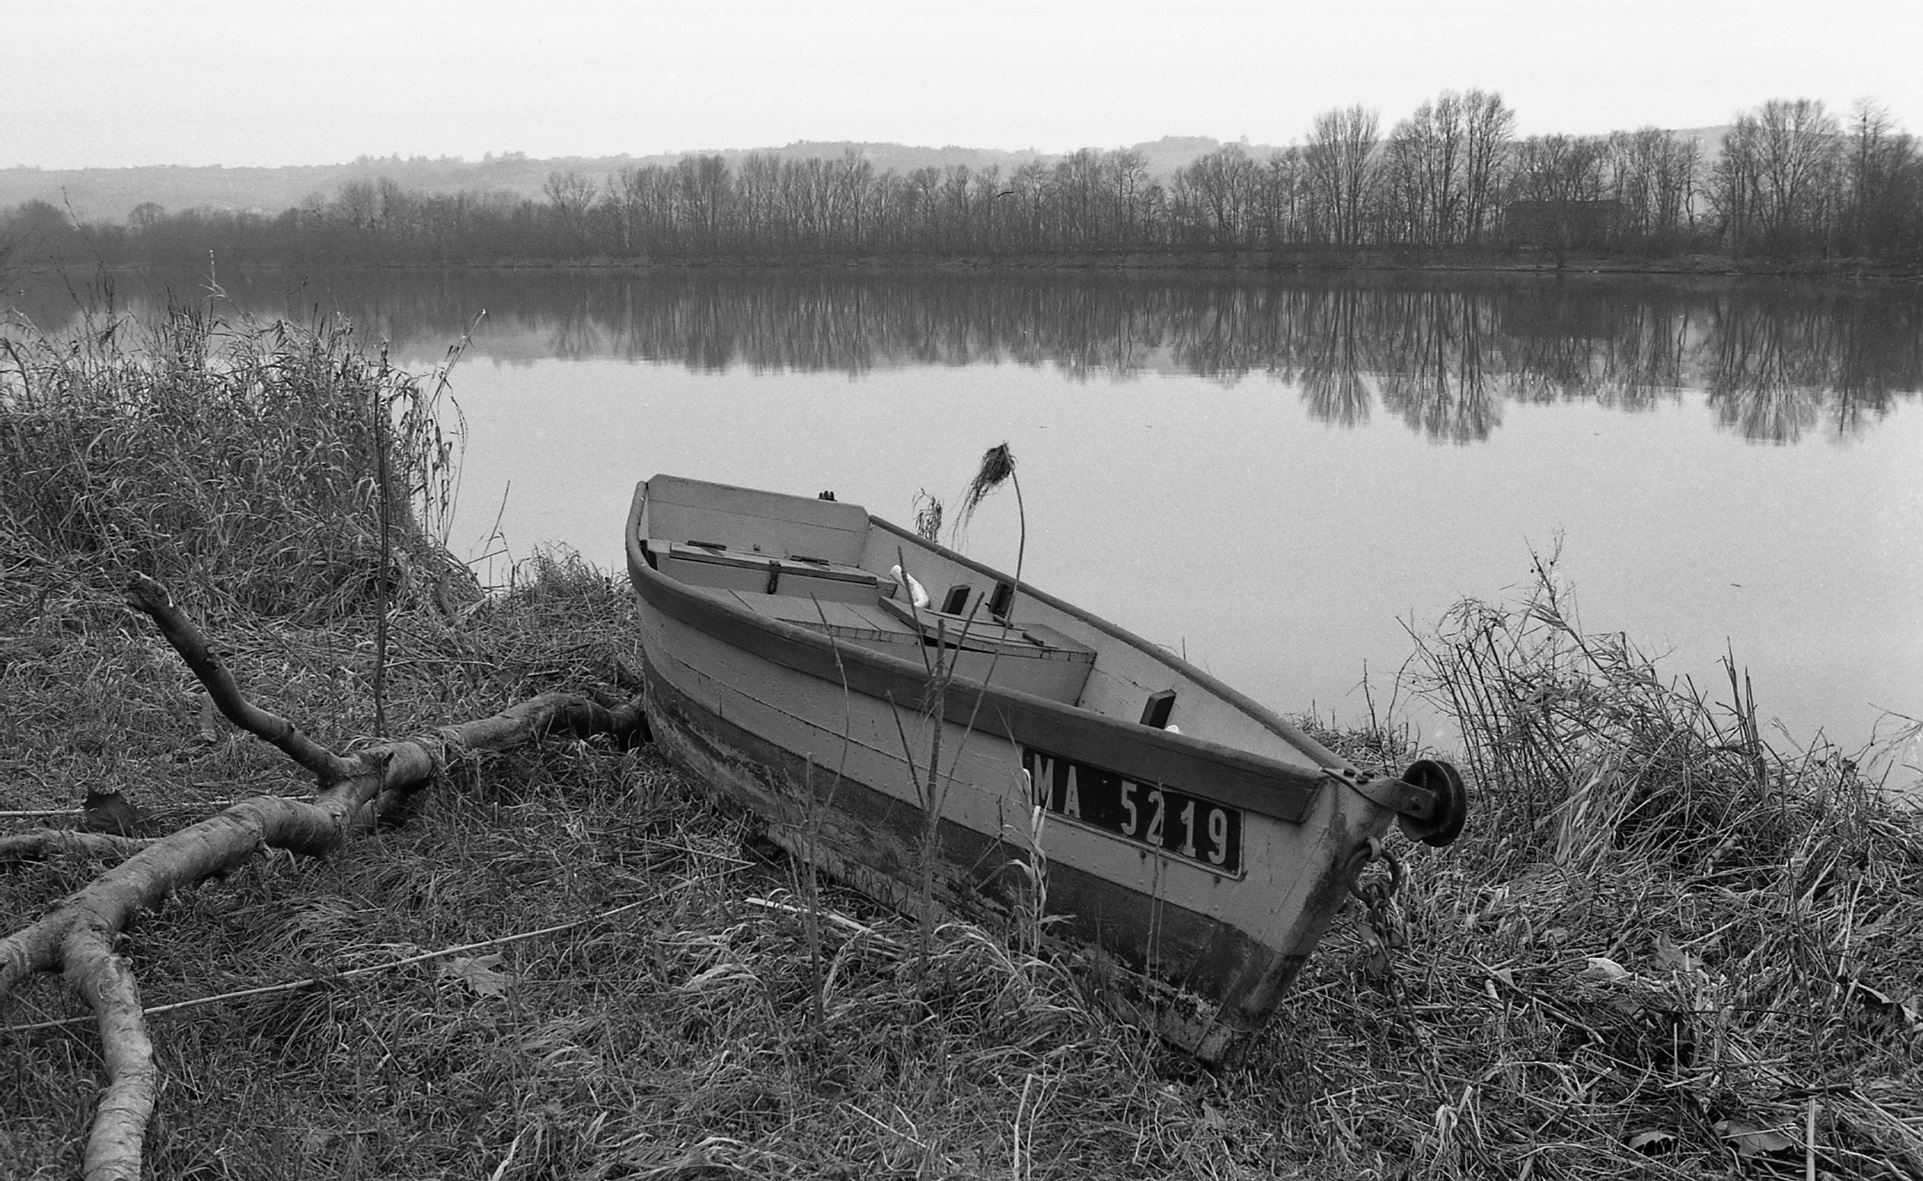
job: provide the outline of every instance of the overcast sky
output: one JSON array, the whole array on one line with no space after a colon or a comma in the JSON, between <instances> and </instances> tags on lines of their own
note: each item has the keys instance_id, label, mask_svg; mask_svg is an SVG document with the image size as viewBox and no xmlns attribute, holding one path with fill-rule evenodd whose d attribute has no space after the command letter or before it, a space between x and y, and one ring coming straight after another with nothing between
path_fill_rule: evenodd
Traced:
<instances>
[{"instance_id":1,"label":"overcast sky","mask_svg":"<svg viewBox=\"0 0 1923 1181\"><path fill-rule=\"evenodd\" d=\"M1716 125L1772 97L1820 99L1841 116L1860 98L1878 99L1905 130L1923 133L1923 0L1330 0L1252 3L1165 0L804 3L800 0L707 0L685 3L332 0L208 4L194 0L7 0L0 68L0 166L261 165L344 162L360 155L604 155L772 146L806 138L1059 151L1194 134L1280 145L1302 140L1316 112L1357 102L1379 109L1385 128L1443 89L1494 89L1516 110L1521 134Z\"/></svg>"}]
</instances>

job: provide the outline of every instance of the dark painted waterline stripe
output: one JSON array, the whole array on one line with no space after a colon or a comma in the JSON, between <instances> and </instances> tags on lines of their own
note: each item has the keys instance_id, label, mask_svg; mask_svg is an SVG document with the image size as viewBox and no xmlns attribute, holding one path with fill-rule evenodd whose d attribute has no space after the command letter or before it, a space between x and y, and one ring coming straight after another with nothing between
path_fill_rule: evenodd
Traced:
<instances>
[{"instance_id":1,"label":"dark painted waterline stripe","mask_svg":"<svg viewBox=\"0 0 1923 1181\"><path fill-rule=\"evenodd\" d=\"M1238 1004L1267 984L1269 994L1277 993L1305 957L1267 946L1220 917L1182 905L1066 863L1049 862L1049 913L1065 923L1058 936L1106 948L1126 967L1220 1004ZM646 671L651 706L660 712L663 729L708 745L767 773L769 793L778 793L780 780L799 785L820 769L804 757L714 713L651 666ZM944 817L939 823L941 859L963 872L975 887L937 900L976 922L1005 916L1015 879L1006 876L1011 863L1026 858L1026 851L998 836ZM919 839L925 824L923 809L854 777L835 777L835 810L908 849ZM908 894L919 887L909 865L891 867L870 848L839 846L827 835L815 835L838 853L897 883ZM1225 890L1224 897L1254 887L1243 881ZM998 898L1001 911L988 904Z\"/></svg>"}]
</instances>

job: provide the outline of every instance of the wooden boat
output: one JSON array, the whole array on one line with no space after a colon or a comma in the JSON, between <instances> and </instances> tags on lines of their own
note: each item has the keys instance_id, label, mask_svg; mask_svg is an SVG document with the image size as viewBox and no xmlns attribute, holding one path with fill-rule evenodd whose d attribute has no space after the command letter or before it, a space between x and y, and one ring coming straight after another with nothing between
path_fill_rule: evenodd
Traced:
<instances>
[{"instance_id":1,"label":"wooden boat","mask_svg":"<svg viewBox=\"0 0 1923 1181\"><path fill-rule=\"evenodd\" d=\"M1045 914L1050 938L1084 949L1143 998L1164 1036L1207 1062L1220 1060L1265 1023L1393 820L1428 844L1445 844L1461 832L1465 803L1461 781L1447 764L1424 760L1396 778L1365 776L1296 727L1159 646L843 501L785 495L659 474L636 488L625 540L644 650L647 712L657 741L698 776L765 819L770 839L883 902L909 912L984 919Z\"/></svg>"}]
</instances>

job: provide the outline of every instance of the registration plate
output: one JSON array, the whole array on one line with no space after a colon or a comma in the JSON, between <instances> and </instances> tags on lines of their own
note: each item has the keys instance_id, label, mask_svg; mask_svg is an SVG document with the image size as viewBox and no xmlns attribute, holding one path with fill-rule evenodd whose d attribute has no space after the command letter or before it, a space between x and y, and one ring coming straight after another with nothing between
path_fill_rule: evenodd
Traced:
<instances>
[{"instance_id":1,"label":"registration plate","mask_svg":"<svg viewBox=\"0 0 1923 1181\"><path fill-rule=\"evenodd\" d=\"M1034 790L1034 802L1049 812L1134 843L1232 876L1242 870L1243 812L1158 783L1132 779L1121 774L1025 747L1022 757Z\"/></svg>"}]
</instances>

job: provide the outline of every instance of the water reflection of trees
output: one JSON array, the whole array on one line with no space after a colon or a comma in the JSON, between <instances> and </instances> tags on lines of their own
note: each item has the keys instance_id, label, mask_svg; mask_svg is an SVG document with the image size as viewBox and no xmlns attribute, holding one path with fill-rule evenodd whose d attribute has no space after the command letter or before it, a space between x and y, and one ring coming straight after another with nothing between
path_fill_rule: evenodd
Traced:
<instances>
[{"instance_id":1,"label":"water reflection of trees","mask_svg":"<svg viewBox=\"0 0 1923 1181\"><path fill-rule=\"evenodd\" d=\"M435 358L485 307L490 313L473 351L507 361L610 356L710 370L865 372L899 366L1001 363L1053 367L1071 376L1183 372L1230 384L1260 374L1293 386L1316 419L1339 425L1360 425L1379 410L1433 439L1471 443L1500 428L1505 404L1586 401L1633 412L1675 402L1688 390L1702 390L1719 423L1749 439L1777 441L1861 432L1923 386L1923 294L1910 289L1609 277L1339 275L1240 282L1198 277L1047 273L1016 275L842 273L798 269L773 271L355 273L302 279L222 277L229 296L256 314L342 312L404 354ZM23 291L18 305L45 330L75 320L70 285ZM175 276L122 280L119 292L152 302L195 284Z\"/></svg>"},{"instance_id":2,"label":"water reflection of trees","mask_svg":"<svg viewBox=\"0 0 1923 1181\"><path fill-rule=\"evenodd\" d=\"M1399 293L1397 314L1382 319L1387 332L1382 350L1389 367L1384 372L1381 396L1384 406L1427 437L1461 443L1485 440L1501 419L1485 349L1492 327L1493 307L1462 292Z\"/></svg>"}]
</instances>

